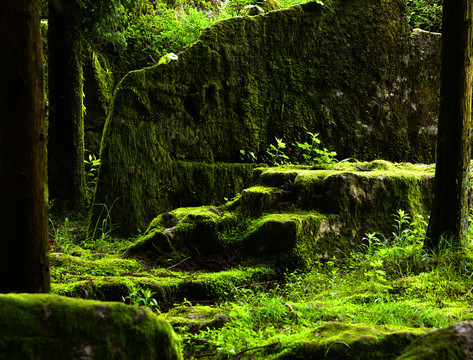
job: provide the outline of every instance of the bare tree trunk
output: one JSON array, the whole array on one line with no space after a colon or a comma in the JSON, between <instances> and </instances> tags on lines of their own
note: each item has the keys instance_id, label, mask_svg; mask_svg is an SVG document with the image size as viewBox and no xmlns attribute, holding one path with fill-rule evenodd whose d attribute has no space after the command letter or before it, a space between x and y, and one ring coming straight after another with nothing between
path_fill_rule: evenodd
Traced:
<instances>
[{"instance_id":1,"label":"bare tree trunk","mask_svg":"<svg viewBox=\"0 0 473 360\"><path fill-rule=\"evenodd\" d=\"M443 19L441 89L440 107L438 128L437 157L434 200L425 243L425 247L434 250L438 247L442 235L450 236L457 246L465 243L468 229L468 210L471 111L472 97L472 45L473 41L472 32L473 0L443 0Z\"/></svg>"},{"instance_id":2,"label":"bare tree trunk","mask_svg":"<svg viewBox=\"0 0 473 360\"><path fill-rule=\"evenodd\" d=\"M84 169L84 135L83 112L83 82L81 48L81 9L79 0L57 0L49 2L48 46L49 52L48 60L49 80L49 114L48 137L49 191L51 199L55 201L55 206L60 208L75 209L82 207L86 202L85 178Z\"/></svg>"},{"instance_id":3,"label":"bare tree trunk","mask_svg":"<svg viewBox=\"0 0 473 360\"><path fill-rule=\"evenodd\" d=\"M0 42L2 49L2 65L0 69L0 210L0 292L49 292L50 288L48 250L47 217L46 138L43 87L42 41L40 34L40 18L37 0L0 1Z\"/></svg>"}]
</instances>

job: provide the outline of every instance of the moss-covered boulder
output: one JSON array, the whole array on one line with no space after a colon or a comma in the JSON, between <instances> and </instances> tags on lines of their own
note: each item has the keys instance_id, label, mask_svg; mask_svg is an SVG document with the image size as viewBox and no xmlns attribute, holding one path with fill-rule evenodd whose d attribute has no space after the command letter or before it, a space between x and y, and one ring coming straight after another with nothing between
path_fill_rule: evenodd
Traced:
<instances>
[{"instance_id":1,"label":"moss-covered boulder","mask_svg":"<svg viewBox=\"0 0 473 360\"><path fill-rule=\"evenodd\" d=\"M0 358L12 360L39 359L57 360L76 359L134 359L160 359L177 360L182 358L178 339L169 323L160 319L150 311L117 303L106 303L67 298L51 295L13 294L5 295L1 294L0 299L1 318L0 337Z\"/></svg>"},{"instance_id":2,"label":"moss-covered boulder","mask_svg":"<svg viewBox=\"0 0 473 360\"><path fill-rule=\"evenodd\" d=\"M183 257L201 258L223 253L226 246L234 239L228 239L227 233L237 227L240 220L233 212L222 212L213 207L180 208L162 214L153 220L147 230L145 235L128 248L125 252L126 256L134 256L140 253L153 259L158 263L163 264L162 261L170 258Z\"/></svg>"},{"instance_id":3,"label":"moss-covered boulder","mask_svg":"<svg viewBox=\"0 0 473 360\"><path fill-rule=\"evenodd\" d=\"M241 242L237 242L241 249L242 256L247 259L258 259L258 261L268 261L275 267L281 270L290 269L308 269L320 258L332 255L341 250L348 250L353 246L350 238L341 236L341 223L338 216L325 215L315 212L299 212L297 213L267 214L250 222L247 230L242 233L243 238Z\"/></svg>"},{"instance_id":4,"label":"moss-covered boulder","mask_svg":"<svg viewBox=\"0 0 473 360\"><path fill-rule=\"evenodd\" d=\"M388 162L375 161L361 165L354 171L308 171L299 173L293 182L298 206L304 209L315 209L323 213L336 214L340 215L340 219L346 229L352 231L359 237L368 232L378 232L386 235L391 233L394 215L400 210L406 211L413 220L419 215L425 218L429 216L433 194L434 176L434 166L403 164L393 164Z\"/></svg>"},{"instance_id":5,"label":"moss-covered boulder","mask_svg":"<svg viewBox=\"0 0 473 360\"><path fill-rule=\"evenodd\" d=\"M251 216L258 216L265 212L274 211L282 211L290 208L294 204L296 199L292 190L293 189L291 185L283 186L283 188L279 187L273 187L257 186L251 187L242 191L240 200L242 213Z\"/></svg>"},{"instance_id":6,"label":"moss-covered boulder","mask_svg":"<svg viewBox=\"0 0 473 360\"><path fill-rule=\"evenodd\" d=\"M158 216L151 224L146 234L141 237L124 251L124 256L129 258L150 259L153 263L165 266L169 261L178 262L182 260L195 264L200 268L211 270L230 268L243 264L263 263L279 269L307 269L321 256L332 255L341 249L348 250L353 246L351 238L341 236L342 226L339 216L319 213L315 211L266 214L255 217L249 217L241 212L240 207L231 212L223 207L219 209L204 207L196 208L178 208L171 212L176 218L175 224L171 222L172 227L162 228L163 215ZM163 217L170 217L168 212Z\"/></svg>"},{"instance_id":7,"label":"moss-covered boulder","mask_svg":"<svg viewBox=\"0 0 473 360\"><path fill-rule=\"evenodd\" d=\"M473 321L458 323L448 327L432 331L417 339L408 346L396 360L456 360L471 359L473 356Z\"/></svg>"},{"instance_id":8,"label":"moss-covered boulder","mask_svg":"<svg viewBox=\"0 0 473 360\"><path fill-rule=\"evenodd\" d=\"M393 360L417 337L426 331L422 329L405 329L398 327L373 325L369 324L347 324L335 323L328 323L316 329L308 336L302 339L289 344L279 355L269 358L278 360L289 359L298 359L302 360L311 359L318 359L339 360L343 359L358 360Z\"/></svg>"},{"instance_id":9,"label":"moss-covered boulder","mask_svg":"<svg viewBox=\"0 0 473 360\"><path fill-rule=\"evenodd\" d=\"M428 162L433 160L435 116L431 116L436 109L438 86L434 78L414 77L416 81L410 81L412 73L418 75L419 61L415 59L414 42L408 32L405 0L384 1L380 0L326 0L324 6L313 2L257 16L238 17L221 21L206 30L195 44L180 54L178 60L127 74L117 86L110 114L106 122L101 151L102 166L100 171L95 202L111 205L117 198L110 216L122 234L127 235L145 227L158 213L178 207L218 203L247 187L252 167L226 164L240 161L241 149L262 156L277 136L288 143L304 141L307 131L319 132L326 148L336 150L341 158L352 156L362 159L384 158L399 161L411 160ZM423 63L429 62L433 52L424 52ZM98 217L96 213L91 222L95 224Z\"/></svg>"}]
</instances>

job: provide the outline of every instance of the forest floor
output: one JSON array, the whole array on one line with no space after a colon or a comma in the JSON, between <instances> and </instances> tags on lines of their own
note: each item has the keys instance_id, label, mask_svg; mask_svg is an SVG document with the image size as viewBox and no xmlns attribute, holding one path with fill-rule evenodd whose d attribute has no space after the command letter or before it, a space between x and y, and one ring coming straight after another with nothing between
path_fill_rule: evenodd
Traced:
<instances>
[{"instance_id":1,"label":"forest floor","mask_svg":"<svg viewBox=\"0 0 473 360\"><path fill-rule=\"evenodd\" d=\"M446 239L438 253L428 253L422 249L422 235L427 224L424 219L412 221L407 214L397 213L393 219L393 233L389 236L366 234L363 245L346 254L318 259L308 271L279 271L266 266L242 266L232 259L232 254L223 254L171 263L167 267L156 266L150 258L125 257L123 252L135 241L110 238L99 240L86 240L83 221L73 221L74 214L50 219L50 249L52 292L61 295L111 301L119 301L148 308L171 323L182 340L183 352L186 359L205 358L228 359L253 358L337 358L361 351L374 353L371 358L395 359L413 339L430 330L473 318L473 289L471 279L473 275L473 250L469 247L458 249L452 248Z\"/></svg>"}]
</instances>

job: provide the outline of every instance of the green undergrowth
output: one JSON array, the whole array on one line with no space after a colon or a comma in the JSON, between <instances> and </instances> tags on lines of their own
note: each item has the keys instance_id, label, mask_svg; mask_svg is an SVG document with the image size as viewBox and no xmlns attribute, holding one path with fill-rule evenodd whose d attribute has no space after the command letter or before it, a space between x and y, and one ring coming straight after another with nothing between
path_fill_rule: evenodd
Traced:
<instances>
[{"instance_id":1,"label":"green undergrowth","mask_svg":"<svg viewBox=\"0 0 473 360\"><path fill-rule=\"evenodd\" d=\"M185 355L189 358L198 358L207 353L218 359L247 358L303 359L312 356L335 358L342 355L351 358L356 351L365 351L371 354L367 359L393 359L414 339L430 330L473 318L472 303L473 250L469 247L462 249L451 248L446 238L437 254L422 250L422 238L426 225L426 219L411 219L408 213L399 210L392 218L392 232L389 236L376 233L366 234L361 245L348 252L317 259L309 270L277 273L268 269L252 267L215 272L174 270L176 268L151 267L138 259L121 257L121 252L103 253L77 247L73 253L51 253L53 293L76 297L121 301L138 289L146 289L158 303L154 311L172 323L181 338ZM213 217L212 212L194 209L192 214ZM397 344L397 352L386 355L393 344ZM209 299L213 300L210 306L201 306Z\"/></svg>"},{"instance_id":2,"label":"green undergrowth","mask_svg":"<svg viewBox=\"0 0 473 360\"><path fill-rule=\"evenodd\" d=\"M295 271L286 273L281 281L256 284L250 287L236 287L231 300L219 304L217 312L213 312L214 317L230 319L216 329L212 327L191 331L180 315L171 310L166 316L183 337L185 350L190 357L209 353L216 358L311 358L328 355L327 349L333 344L332 353L353 358L360 347L369 353L367 359L394 359L415 337L432 329L444 327L460 321L473 319L471 308L473 298L471 286L473 251L470 247L459 249L452 248L445 238L438 253L429 253L422 249L426 220L419 218L413 219L405 212L400 210L393 216L392 233L388 236L374 233L366 234L361 245L349 252L328 258L321 258L306 272ZM323 334L327 327L338 328L338 332L322 339L314 334ZM375 334L371 345L364 344L367 334ZM387 341L383 336L383 331L391 332ZM361 334L353 335L360 326L364 329ZM403 347L394 346L398 338ZM393 347L399 352L390 352Z\"/></svg>"},{"instance_id":3,"label":"green undergrowth","mask_svg":"<svg viewBox=\"0 0 473 360\"><path fill-rule=\"evenodd\" d=\"M218 329L201 330L195 333L189 333L186 327L182 327L176 322L176 328L183 338L185 350L189 354L213 353L216 358L232 358L248 350L248 358L315 358L318 353L321 357L331 344L340 344L331 349L340 348L336 352L343 351L348 358L355 358L352 339L366 338L367 333L374 334L378 346L384 330L408 335L409 340L402 343L404 348L414 338L430 329L444 327L460 321L473 319L471 308L473 298L471 292L471 263L473 256L471 249L453 251L447 249L436 255L423 254L424 259L420 267L413 258L417 253L422 254L421 244L407 248L401 255L394 246L382 247L364 254L362 258L356 255L321 261L308 273L287 273L284 282L235 289L234 298L220 305L220 312L231 320ZM376 346L368 346L365 351L374 353L365 358L381 359L396 358L389 350L393 348L393 337L389 344L376 349ZM386 252L380 250L388 250L398 260L412 263L412 271L402 272L387 260ZM317 334L323 334L324 326L334 326L340 330L323 340ZM353 328L364 327L365 334L353 335ZM170 312L167 317L172 323L174 315ZM397 348L398 356L402 348Z\"/></svg>"}]
</instances>

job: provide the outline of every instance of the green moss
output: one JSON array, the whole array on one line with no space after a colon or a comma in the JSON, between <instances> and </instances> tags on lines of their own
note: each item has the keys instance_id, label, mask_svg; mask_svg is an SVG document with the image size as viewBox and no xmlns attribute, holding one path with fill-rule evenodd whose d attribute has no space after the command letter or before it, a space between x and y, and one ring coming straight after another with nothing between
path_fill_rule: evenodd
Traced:
<instances>
[{"instance_id":1,"label":"green moss","mask_svg":"<svg viewBox=\"0 0 473 360\"><path fill-rule=\"evenodd\" d=\"M113 276L101 277L91 276L84 280L73 282L59 283L52 283L52 289L53 293L70 297L77 297L108 301L120 301L138 288L149 289L156 293L153 297L159 302L177 302L185 298L192 302L196 301L226 299L231 294L235 287L248 285L255 282L264 281L271 277L275 276L274 270L262 267L244 267L212 273L203 271L193 272L173 272L162 270L153 274L138 273L119 276Z\"/></svg>"},{"instance_id":2,"label":"green moss","mask_svg":"<svg viewBox=\"0 0 473 360\"><path fill-rule=\"evenodd\" d=\"M146 268L134 259L122 259L115 256L102 254L105 258L94 259L89 251L88 256L78 252L72 255L57 253L50 254L50 261L51 267L56 271L51 274L53 279L68 278L74 278L75 276L98 275L103 276L121 274L119 273L140 272Z\"/></svg>"},{"instance_id":3,"label":"green moss","mask_svg":"<svg viewBox=\"0 0 473 360\"><path fill-rule=\"evenodd\" d=\"M113 91L115 86L114 81L111 70L110 71L111 67L107 59L102 54L92 51L91 54L91 60L95 78L99 91L99 99L105 111L108 111L112 98Z\"/></svg>"},{"instance_id":4,"label":"green moss","mask_svg":"<svg viewBox=\"0 0 473 360\"><path fill-rule=\"evenodd\" d=\"M100 143L105 122L111 104L112 96L116 83L111 65L104 55L89 48L85 51L83 68L84 76L84 104L86 111L84 114L84 130L85 148L98 157L100 149Z\"/></svg>"},{"instance_id":5,"label":"green moss","mask_svg":"<svg viewBox=\"0 0 473 360\"><path fill-rule=\"evenodd\" d=\"M178 298L185 298L191 301L197 300L224 299L228 299L236 287L246 286L263 281L266 281L275 276L275 270L267 267L259 266L252 267L241 267L215 273L209 272L198 272L192 277L182 282L177 291ZM190 293L193 296L185 296Z\"/></svg>"},{"instance_id":6,"label":"green moss","mask_svg":"<svg viewBox=\"0 0 473 360\"><path fill-rule=\"evenodd\" d=\"M244 285L274 276L274 270L265 267L239 268L216 272L201 271L197 272L176 271L163 268L150 268L145 265L154 264L160 259L166 267L177 263L181 258L166 257L166 252L160 252L156 249L146 251L139 247L128 247L124 254L128 259L121 258L122 254L109 255L101 259L95 259L91 256L79 256L51 253L51 287L54 294L107 301L120 301L138 288L150 289L156 293L155 297L160 303L185 298L192 300L213 299L225 298L233 291L234 287ZM153 236L154 232L151 232L149 236Z\"/></svg>"},{"instance_id":7,"label":"green moss","mask_svg":"<svg viewBox=\"0 0 473 360\"><path fill-rule=\"evenodd\" d=\"M182 359L179 342L170 325L157 317L149 311L116 303L104 303L67 298L51 295L14 294L6 295L1 294L0 299L2 314L2 326L0 330L0 353L8 355L8 359L72 359L86 356L103 359L119 357L123 359Z\"/></svg>"},{"instance_id":8,"label":"green moss","mask_svg":"<svg viewBox=\"0 0 473 360\"><path fill-rule=\"evenodd\" d=\"M288 182L293 182L300 171L304 169L304 167L289 166L285 165L285 166L265 168L258 169L259 171L259 181L265 185L273 187L278 187Z\"/></svg>"},{"instance_id":9,"label":"green moss","mask_svg":"<svg viewBox=\"0 0 473 360\"><path fill-rule=\"evenodd\" d=\"M128 258L135 256L144 257L152 259L154 264L165 264L167 260L171 257L178 259L186 257L176 253L175 254L176 248L174 244L173 245L172 237L169 233L160 231L151 231L150 233L140 238L133 244L126 248L123 252L124 256ZM174 253L173 256L169 254Z\"/></svg>"},{"instance_id":10,"label":"green moss","mask_svg":"<svg viewBox=\"0 0 473 360\"><path fill-rule=\"evenodd\" d=\"M195 306L179 306L175 307L161 316L168 321L177 331L181 330L187 332L196 332L201 330L221 328L229 319L221 309L215 307L194 305Z\"/></svg>"}]
</instances>

